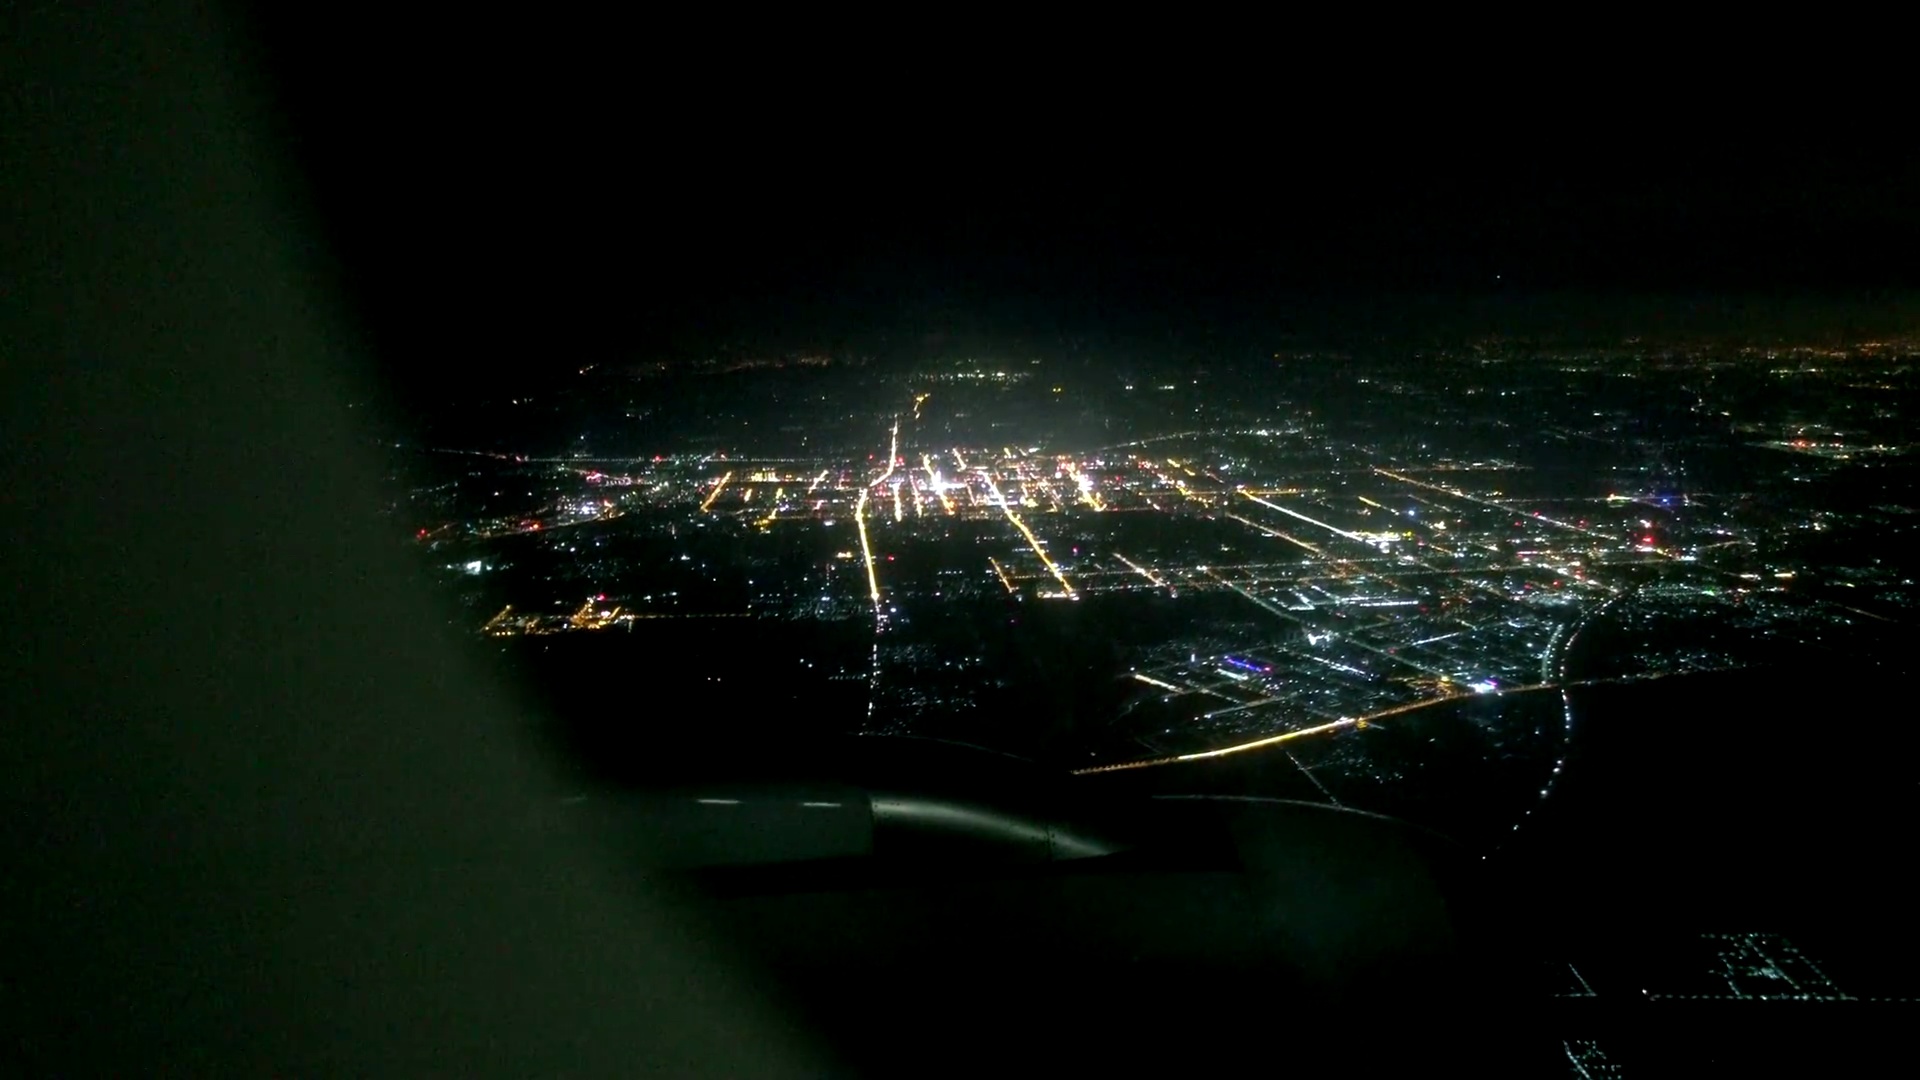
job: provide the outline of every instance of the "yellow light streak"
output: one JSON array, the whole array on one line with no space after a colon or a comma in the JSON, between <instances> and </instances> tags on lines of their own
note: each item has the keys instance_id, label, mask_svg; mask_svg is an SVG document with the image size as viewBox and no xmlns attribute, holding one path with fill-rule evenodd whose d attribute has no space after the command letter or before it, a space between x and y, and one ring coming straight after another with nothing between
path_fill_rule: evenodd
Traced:
<instances>
[{"instance_id":1,"label":"yellow light streak","mask_svg":"<svg viewBox=\"0 0 1920 1080\"><path fill-rule=\"evenodd\" d=\"M1072 775L1086 775L1168 765L1178 763L1181 758L1169 756L1158 758L1116 763L1089 767L1073 770Z\"/></svg>"},{"instance_id":2,"label":"yellow light streak","mask_svg":"<svg viewBox=\"0 0 1920 1080\"><path fill-rule=\"evenodd\" d=\"M1456 690L1391 707L1357 717L1343 717L1332 722L1205 751L1090 767L1074 770L1077 775L1150 767L1219 757L1263 748L1310 736L1323 734L1348 728L1364 728L1378 721L1444 704L1470 695ZM1546 682L1500 688L1489 693L1472 696L1507 696L1548 691L1560 691L1576 687L1642 682L1712 671L1739 670L1735 667L1710 669L1694 672L1661 672L1642 675L1611 676L1565 682ZM1441 684L1443 691L1453 684L1449 681Z\"/></svg>"},{"instance_id":3,"label":"yellow light streak","mask_svg":"<svg viewBox=\"0 0 1920 1080\"><path fill-rule=\"evenodd\" d=\"M874 483L883 483L893 475L898 457L898 422L896 418L891 427L889 452L885 471Z\"/></svg>"},{"instance_id":4,"label":"yellow light streak","mask_svg":"<svg viewBox=\"0 0 1920 1080\"><path fill-rule=\"evenodd\" d=\"M989 561L992 568L998 577L1001 583L1010 594L1016 592L1015 587L1008 577L1001 565L993 558L989 555Z\"/></svg>"},{"instance_id":5,"label":"yellow light streak","mask_svg":"<svg viewBox=\"0 0 1920 1080\"><path fill-rule=\"evenodd\" d=\"M1370 543L1366 538L1303 514L1259 496L1254 495L1243 489L1238 493L1252 501L1297 519L1327 530L1345 538L1365 544Z\"/></svg>"},{"instance_id":6,"label":"yellow light streak","mask_svg":"<svg viewBox=\"0 0 1920 1080\"><path fill-rule=\"evenodd\" d=\"M1036 536L1007 503L991 476L984 469L979 472L986 482L1006 517L1025 538L1039 559L1059 583L1069 598L1078 598L1074 588L1059 568L1047 554Z\"/></svg>"},{"instance_id":7,"label":"yellow light streak","mask_svg":"<svg viewBox=\"0 0 1920 1080\"><path fill-rule=\"evenodd\" d=\"M869 586L870 597L877 617L880 612L881 595L877 582L875 567L864 519L868 497L867 489L862 489L857 502L855 520Z\"/></svg>"},{"instance_id":8,"label":"yellow light streak","mask_svg":"<svg viewBox=\"0 0 1920 1080\"><path fill-rule=\"evenodd\" d=\"M1352 718L1343 718L1331 722L1228 747L1175 756L1175 761L1190 761L1207 759L1283 743L1296 739L1329 732L1352 726L1358 721Z\"/></svg>"},{"instance_id":9,"label":"yellow light streak","mask_svg":"<svg viewBox=\"0 0 1920 1080\"><path fill-rule=\"evenodd\" d=\"M1186 688L1136 672L1132 674L1133 678L1144 683L1173 692L1180 693L1187 692Z\"/></svg>"},{"instance_id":10,"label":"yellow light streak","mask_svg":"<svg viewBox=\"0 0 1920 1080\"><path fill-rule=\"evenodd\" d=\"M700 512L706 512L711 505L728 483L732 475L731 470L723 475L700 506Z\"/></svg>"}]
</instances>

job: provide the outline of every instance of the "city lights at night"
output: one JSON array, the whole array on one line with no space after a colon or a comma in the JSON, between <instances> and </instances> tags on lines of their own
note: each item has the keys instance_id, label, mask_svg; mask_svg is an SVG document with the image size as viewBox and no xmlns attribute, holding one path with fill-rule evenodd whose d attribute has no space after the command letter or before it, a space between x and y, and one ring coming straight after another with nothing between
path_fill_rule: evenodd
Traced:
<instances>
[{"instance_id":1,"label":"city lights at night","mask_svg":"<svg viewBox=\"0 0 1920 1080\"><path fill-rule=\"evenodd\" d=\"M620 456L424 452L429 460L464 461L471 481L417 492L415 513L473 505L462 491L492 485L479 501L515 495L510 512L424 519L415 541L473 581L470 596L502 598L475 623L493 637L629 630L644 621L726 619L866 625L876 662L855 730L980 736L964 718L984 703L977 678L932 690L933 671L975 671L983 658L922 629L944 623L1056 619L1048 601L1073 600L1120 642L1114 672L1162 690L1112 698L1110 721L1042 748L1086 772L1230 751L1313 731L1316 786L1376 770L1359 723L1468 697L1513 697L1594 680L1635 680L1744 668L1787 646L1837 644L1899 618L1914 603L1913 583L1863 546L1854 563L1821 565L1799 538L1835 530L1889 543L1913 534L1920 516L1891 500L1842 511L1811 499L1804 466L1748 398L1680 388L1742 379L1820 388L1833 419L1798 423L1830 429L1880 383L1901 378L1910 353L1879 344L1854 351L1701 347L1644 360L1630 348L1570 352L1484 344L1427 358L1422 382L1355 366L1346 416L1285 391L1261 409L1209 371L1187 374L1178 403L1154 403L1186 428L1109 441L1085 432L1089 412L1152 431L1154 410L1131 414L1128 381L1013 378L1051 370L1047 361L927 364L836 392L833 365L796 369L818 392L811 407L847 410L827 423L794 416L794 440ZM1667 393L1676 418L1658 437L1638 434L1607 401L1622 386L1635 395ZM1716 634L1668 639L1660 626L1704 619L1747 628L1743 645ZM1575 650L1596 624L1646 643L1597 658ZM1904 432L1891 417L1849 436L1864 446L1893 446ZM604 611L575 611L569 596L588 588L616 598ZM1542 729L1534 751L1550 763L1565 732ZM1269 362L1283 381L1299 361L1278 355ZM1009 747L1032 753L1041 745L1013 733ZM791 368L752 369L777 384Z\"/></svg>"},{"instance_id":2,"label":"city lights at night","mask_svg":"<svg viewBox=\"0 0 1920 1080\"><path fill-rule=\"evenodd\" d=\"M1686 69L1702 89L1580 115L1513 70L1449 110L1409 74L1411 110L1332 115L1356 72L1285 86L1301 51L1203 58L1193 79L1137 49L942 50L942 33L842 58L799 35L664 35L613 10L473 19L395 9L372 21L283 5L178 5L24 5L1 106L11 263L0 280L9 598L0 677L8 1075L1183 1076L1850 1077L1899 1072L1920 1007L1920 894L1910 870L1920 739L1911 716L1920 595L1920 167L1894 93L1859 81L1906 68L1849 53L1846 79L1791 78L1790 106L1729 97L1767 79Z\"/></svg>"}]
</instances>

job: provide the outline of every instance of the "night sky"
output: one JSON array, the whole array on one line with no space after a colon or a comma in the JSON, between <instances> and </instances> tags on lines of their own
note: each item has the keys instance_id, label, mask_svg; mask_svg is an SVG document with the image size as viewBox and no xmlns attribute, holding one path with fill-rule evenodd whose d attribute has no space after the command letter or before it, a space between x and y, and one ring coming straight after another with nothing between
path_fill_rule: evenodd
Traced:
<instances>
[{"instance_id":1,"label":"night sky","mask_svg":"<svg viewBox=\"0 0 1920 1080\"><path fill-rule=\"evenodd\" d=\"M1678 115L1659 131L1631 122L1498 115L1421 117L1392 127L1367 117L1335 118L1280 98L1140 103L1140 87L1039 98L948 87L922 95L875 77L754 68L668 70L633 58L619 64L516 43L517 28L416 28L366 36L286 17L262 23L254 55L270 74L293 169L326 243L328 267L363 322L384 373L425 389L502 359L527 372L605 358L691 355L716 348L862 347L934 336L1061 335L1192 340L1430 332L1619 333L1666 327L1885 332L1877 323L1910 321L1909 292L1920 283L1920 164L1824 117L1726 128Z\"/></svg>"}]
</instances>

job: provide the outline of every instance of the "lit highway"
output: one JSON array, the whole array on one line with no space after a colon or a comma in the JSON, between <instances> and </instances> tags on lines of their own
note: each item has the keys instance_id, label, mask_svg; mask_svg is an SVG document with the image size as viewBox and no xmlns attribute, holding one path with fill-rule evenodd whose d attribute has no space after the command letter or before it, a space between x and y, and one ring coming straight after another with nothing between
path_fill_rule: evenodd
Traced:
<instances>
[{"instance_id":1,"label":"lit highway","mask_svg":"<svg viewBox=\"0 0 1920 1080\"><path fill-rule=\"evenodd\" d=\"M1211 759L1265 749L1298 740L1331 734L1350 729L1362 729L1380 722L1453 701L1469 695L1455 693L1408 703L1358 717L1343 717L1332 721L1207 750L1092 766L1073 770L1074 775L1085 775L1170 765ZM1512 687L1473 696L1505 697L1549 691L1559 692L1577 687L1642 682L1682 675L1706 674L1711 672L1695 671L1596 678L1563 683L1544 683ZM1170 685L1136 675L1137 679L1171 689Z\"/></svg>"},{"instance_id":2,"label":"lit highway","mask_svg":"<svg viewBox=\"0 0 1920 1080\"><path fill-rule=\"evenodd\" d=\"M878 582L873 555L865 523L866 509L868 501L867 491L863 489L859 494L855 512L856 529L862 554L868 588L868 592L876 617L881 615L881 594Z\"/></svg>"},{"instance_id":3,"label":"lit highway","mask_svg":"<svg viewBox=\"0 0 1920 1080\"><path fill-rule=\"evenodd\" d=\"M1238 494L1261 505L1361 544L1370 544L1369 539L1298 512L1282 505L1241 489Z\"/></svg>"},{"instance_id":4,"label":"lit highway","mask_svg":"<svg viewBox=\"0 0 1920 1080\"><path fill-rule=\"evenodd\" d=\"M1009 594L1017 594L1018 590L1006 573L1004 569L997 560L989 556L989 564L1001 584Z\"/></svg>"},{"instance_id":5,"label":"lit highway","mask_svg":"<svg viewBox=\"0 0 1920 1080\"><path fill-rule=\"evenodd\" d=\"M712 490L701 504L700 509L702 513L707 512L723 491L732 477L730 470L720 478Z\"/></svg>"},{"instance_id":6,"label":"lit highway","mask_svg":"<svg viewBox=\"0 0 1920 1080\"><path fill-rule=\"evenodd\" d=\"M980 475L991 493L993 502L999 506L1008 520L1025 539L1039 560L1059 583L1067 598L1075 598L1075 590L1064 574L1047 553L1041 543L1031 530L1013 510L989 472L982 470Z\"/></svg>"}]
</instances>

